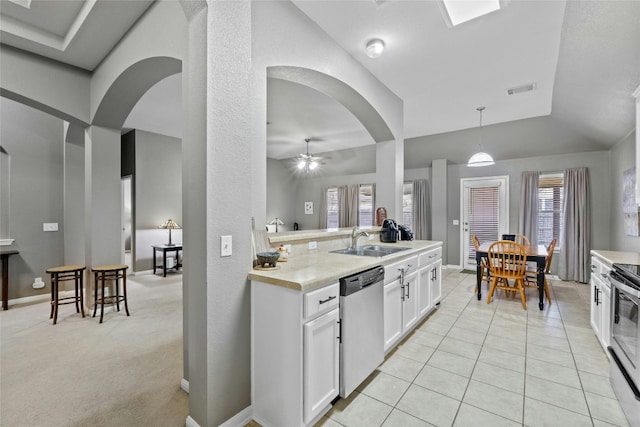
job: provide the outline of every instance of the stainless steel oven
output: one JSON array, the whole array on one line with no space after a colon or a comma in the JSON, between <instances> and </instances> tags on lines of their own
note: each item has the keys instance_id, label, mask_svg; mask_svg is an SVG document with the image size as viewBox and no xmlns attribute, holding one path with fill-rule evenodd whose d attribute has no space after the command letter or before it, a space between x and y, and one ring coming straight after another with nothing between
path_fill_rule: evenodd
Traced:
<instances>
[{"instance_id":1,"label":"stainless steel oven","mask_svg":"<svg viewBox=\"0 0 640 427\"><path fill-rule=\"evenodd\" d=\"M638 311L640 304L640 265L614 264L609 277L612 295L611 344L608 350L611 355L610 374L610 381L628 420L640 420L640 324Z\"/></svg>"}]
</instances>

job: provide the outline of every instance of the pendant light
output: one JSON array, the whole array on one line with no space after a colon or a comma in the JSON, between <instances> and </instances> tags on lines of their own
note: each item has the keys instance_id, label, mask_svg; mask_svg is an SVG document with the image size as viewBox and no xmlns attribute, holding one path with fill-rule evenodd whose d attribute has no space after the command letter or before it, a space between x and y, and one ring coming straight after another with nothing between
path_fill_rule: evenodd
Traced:
<instances>
[{"instance_id":1,"label":"pendant light","mask_svg":"<svg viewBox=\"0 0 640 427\"><path fill-rule=\"evenodd\" d=\"M491 155L482 151L482 112L486 109L483 106L478 108L475 110L479 111L480 119L479 124L480 140L479 145L480 151L474 154L468 161L467 166L472 167L478 167L487 166L495 164L495 163Z\"/></svg>"}]
</instances>

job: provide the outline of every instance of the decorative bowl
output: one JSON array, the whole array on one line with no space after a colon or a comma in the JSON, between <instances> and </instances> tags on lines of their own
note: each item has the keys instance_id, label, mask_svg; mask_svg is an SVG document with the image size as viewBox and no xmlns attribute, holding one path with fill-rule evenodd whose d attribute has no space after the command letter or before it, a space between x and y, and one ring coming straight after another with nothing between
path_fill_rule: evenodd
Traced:
<instances>
[{"instance_id":1,"label":"decorative bowl","mask_svg":"<svg viewBox=\"0 0 640 427\"><path fill-rule=\"evenodd\" d=\"M281 253L277 252L260 252L262 253L257 253L258 265L263 268L265 264L267 264L271 267L276 267L277 261Z\"/></svg>"}]
</instances>

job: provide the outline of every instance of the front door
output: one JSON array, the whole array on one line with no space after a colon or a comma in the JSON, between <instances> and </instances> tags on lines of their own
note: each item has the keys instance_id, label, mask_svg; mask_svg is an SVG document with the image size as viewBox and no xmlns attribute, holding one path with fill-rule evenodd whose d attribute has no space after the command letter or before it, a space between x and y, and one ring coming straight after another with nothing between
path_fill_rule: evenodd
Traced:
<instances>
[{"instance_id":1,"label":"front door","mask_svg":"<svg viewBox=\"0 0 640 427\"><path fill-rule=\"evenodd\" d=\"M474 271L476 267L474 246L471 237L476 234L481 243L498 240L502 233L508 233L508 176L483 178L461 179L462 192L461 215L463 221L461 231L461 256L463 268Z\"/></svg>"}]
</instances>

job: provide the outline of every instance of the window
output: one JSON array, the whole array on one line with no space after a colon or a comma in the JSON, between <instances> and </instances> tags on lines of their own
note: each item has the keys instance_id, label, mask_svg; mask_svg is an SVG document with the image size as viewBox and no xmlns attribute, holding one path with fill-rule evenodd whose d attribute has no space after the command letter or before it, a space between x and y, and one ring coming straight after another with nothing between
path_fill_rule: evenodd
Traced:
<instances>
[{"instance_id":1,"label":"window","mask_svg":"<svg viewBox=\"0 0 640 427\"><path fill-rule=\"evenodd\" d=\"M560 247L560 238L563 228L563 197L564 173L556 173L554 174L540 174L539 178L538 201L538 243L548 246L553 239L557 239L558 243L556 247Z\"/></svg>"},{"instance_id":2,"label":"window","mask_svg":"<svg viewBox=\"0 0 640 427\"><path fill-rule=\"evenodd\" d=\"M326 197L327 215L327 228L338 228L339 224L339 214L338 195L338 191L337 187L332 187L327 189Z\"/></svg>"},{"instance_id":3,"label":"window","mask_svg":"<svg viewBox=\"0 0 640 427\"><path fill-rule=\"evenodd\" d=\"M413 229L413 182L405 182L403 185L402 213L402 225L406 226Z\"/></svg>"},{"instance_id":4,"label":"window","mask_svg":"<svg viewBox=\"0 0 640 427\"><path fill-rule=\"evenodd\" d=\"M358 221L358 225L362 227L368 227L374 225L373 206L373 184L363 184L359 186L359 192Z\"/></svg>"}]
</instances>

